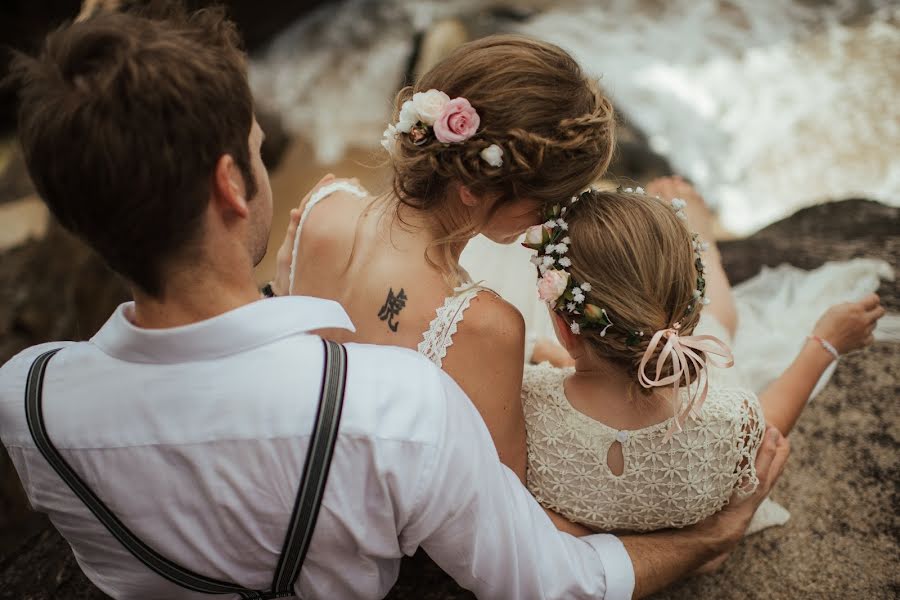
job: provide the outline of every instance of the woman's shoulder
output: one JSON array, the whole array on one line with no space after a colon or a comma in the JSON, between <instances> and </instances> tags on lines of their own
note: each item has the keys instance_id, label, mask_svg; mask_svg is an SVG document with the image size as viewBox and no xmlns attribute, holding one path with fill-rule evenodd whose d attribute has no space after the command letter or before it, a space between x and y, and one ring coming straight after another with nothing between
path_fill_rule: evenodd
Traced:
<instances>
[{"instance_id":1,"label":"woman's shoulder","mask_svg":"<svg viewBox=\"0 0 900 600\"><path fill-rule=\"evenodd\" d=\"M517 308L494 292L483 287L469 292L468 306L465 310L464 317L460 322L454 340L454 344L476 344L491 343L491 352L504 352L514 350L523 355L522 363L524 364L525 319Z\"/></svg>"},{"instance_id":2,"label":"woman's shoulder","mask_svg":"<svg viewBox=\"0 0 900 600\"><path fill-rule=\"evenodd\" d=\"M344 248L346 243L354 238L361 218L366 212L372 201L371 198L360 196L345 190L339 189L318 200L312 199L314 203L300 207L305 213L305 218L302 224L301 244L308 248L313 247L319 250L325 250L336 247Z\"/></svg>"}]
</instances>

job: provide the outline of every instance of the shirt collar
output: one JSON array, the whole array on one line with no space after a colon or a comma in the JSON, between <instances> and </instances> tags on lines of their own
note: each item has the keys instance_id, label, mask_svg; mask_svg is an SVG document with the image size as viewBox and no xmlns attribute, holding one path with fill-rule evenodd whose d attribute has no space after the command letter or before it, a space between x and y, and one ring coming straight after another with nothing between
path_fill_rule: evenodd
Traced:
<instances>
[{"instance_id":1,"label":"shirt collar","mask_svg":"<svg viewBox=\"0 0 900 600\"><path fill-rule=\"evenodd\" d=\"M288 336L325 328L337 328L356 331L343 306L334 301L302 296L289 296L259 300L209 319L183 326L164 329L145 329L133 325L130 318L134 310L134 302L128 302L119 306L91 341L109 356L130 362L167 364L212 359L233 354L269 343Z\"/></svg>"}]
</instances>

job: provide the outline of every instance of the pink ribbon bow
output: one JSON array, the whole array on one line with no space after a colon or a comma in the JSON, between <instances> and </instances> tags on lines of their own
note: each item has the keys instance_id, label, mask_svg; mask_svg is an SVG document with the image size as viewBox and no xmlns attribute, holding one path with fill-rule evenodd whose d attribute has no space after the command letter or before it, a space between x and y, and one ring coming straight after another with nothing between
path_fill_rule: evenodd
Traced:
<instances>
[{"instance_id":1,"label":"pink ribbon bow","mask_svg":"<svg viewBox=\"0 0 900 600\"><path fill-rule=\"evenodd\" d=\"M665 441L669 440L675 432L680 432L688 416L697 417L708 393L708 375L705 370L708 363L721 368L733 367L734 361L733 356L727 345L719 339L711 335L680 336L677 327L657 331L651 339L639 366L638 377L642 386L646 388L674 386L673 400L674 420L665 437ZM657 360L655 377L651 379L646 372L647 365L663 338L666 340ZM688 398L687 402L683 407L679 391L682 376L686 379ZM671 361L673 373L666 377L661 377L661 373L667 361ZM698 376L696 389L691 389L691 364ZM709 355L723 357L724 361L718 362Z\"/></svg>"}]
</instances>

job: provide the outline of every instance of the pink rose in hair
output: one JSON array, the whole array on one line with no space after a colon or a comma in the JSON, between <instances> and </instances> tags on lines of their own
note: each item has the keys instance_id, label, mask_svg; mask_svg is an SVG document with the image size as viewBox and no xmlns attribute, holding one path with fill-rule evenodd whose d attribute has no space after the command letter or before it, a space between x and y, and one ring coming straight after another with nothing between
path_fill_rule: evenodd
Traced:
<instances>
[{"instance_id":1,"label":"pink rose in hair","mask_svg":"<svg viewBox=\"0 0 900 600\"><path fill-rule=\"evenodd\" d=\"M555 303L565 291L567 287L569 279L569 275L567 272L558 270L549 270L538 280L538 294L540 299L548 303Z\"/></svg>"},{"instance_id":2,"label":"pink rose in hair","mask_svg":"<svg viewBox=\"0 0 900 600\"><path fill-rule=\"evenodd\" d=\"M459 143L471 138L477 131L480 124L480 117L466 98L455 98L444 105L443 110L433 126L435 136L441 143Z\"/></svg>"}]
</instances>

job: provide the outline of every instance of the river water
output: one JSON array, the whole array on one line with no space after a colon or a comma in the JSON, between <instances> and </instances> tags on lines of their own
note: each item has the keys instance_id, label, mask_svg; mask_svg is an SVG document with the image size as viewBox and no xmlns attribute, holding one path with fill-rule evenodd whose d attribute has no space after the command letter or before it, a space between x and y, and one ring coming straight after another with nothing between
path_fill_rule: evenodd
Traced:
<instances>
[{"instance_id":1,"label":"river water","mask_svg":"<svg viewBox=\"0 0 900 600\"><path fill-rule=\"evenodd\" d=\"M738 234L747 234L806 205L829 200L860 196L900 205L900 2L791 2L783 0L557 1L530 0L513 4L533 15L525 20L499 22L499 28L526 33L559 44L571 52L590 73L597 75L619 109L649 136L651 144L681 173L691 178L718 209L722 226ZM488 7L512 3L466 0L440 2L352 0L326 8L287 29L251 66L251 79L259 101L281 112L289 129L307 139L324 165L341 159L349 147L377 148L386 122L391 98L402 80L413 45L413 34L446 17L461 17L464 23L485 23L479 16Z\"/></svg>"}]
</instances>

